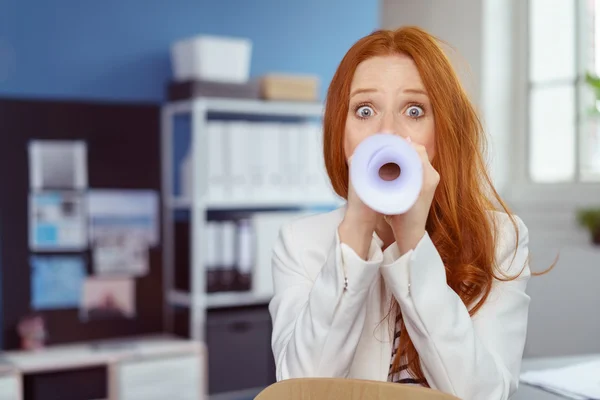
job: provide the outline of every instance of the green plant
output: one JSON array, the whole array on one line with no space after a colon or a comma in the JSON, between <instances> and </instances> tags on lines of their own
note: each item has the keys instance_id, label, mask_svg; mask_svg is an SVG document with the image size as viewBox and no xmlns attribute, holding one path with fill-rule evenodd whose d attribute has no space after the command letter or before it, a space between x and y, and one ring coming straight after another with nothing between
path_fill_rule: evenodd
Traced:
<instances>
[{"instance_id":1,"label":"green plant","mask_svg":"<svg viewBox=\"0 0 600 400\"><path fill-rule=\"evenodd\" d=\"M599 103L600 105L600 77L596 75L586 71L585 81L594 93L595 97L595 103L593 107L591 107L590 114L600 114Z\"/></svg>"},{"instance_id":2,"label":"green plant","mask_svg":"<svg viewBox=\"0 0 600 400\"><path fill-rule=\"evenodd\" d=\"M600 244L600 208L588 208L586 209L581 209L577 211L577 220L580 225L588 229L592 237L592 241L597 244Z\"/></svg>"},{"instance_id":3,"label":"green plant","mask_svg":"<svg viewBox=\"0 0 600 400\"><path fill-rule=\"evenodd\" d=\"M587 72L586 75L585 80L588 85L591 86L595 93L597 98L600 98L600 77L596 75L589 72Z\"/></svg>"}]
</instances>

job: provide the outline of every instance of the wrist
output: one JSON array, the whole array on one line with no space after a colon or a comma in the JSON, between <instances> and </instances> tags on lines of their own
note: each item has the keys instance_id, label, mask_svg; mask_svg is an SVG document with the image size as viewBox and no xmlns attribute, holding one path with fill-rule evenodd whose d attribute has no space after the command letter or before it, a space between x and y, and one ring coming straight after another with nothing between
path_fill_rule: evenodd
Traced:
<instances>
[{"instance_id":1,"label":"wrist","mask_svg":"<svg viewBox=\"0 0 600 400\"><path fill-rule=\"evenodd\" d=\"M339 226L339 230L345 233L350 234L354 237L360 238L364 239L371 238L373 233L375 229L375 225L367 221L352 218L344 217Z\"/></svg>"},{"instance_id":2,"label":"wrist","mask_svg":"<svg viewBox=\"0 0 600 400\"><path fill-rule=\"evenodd\" d=\"M358 230L363 233L371 235L375 228L377 224L377 216L374 212L373 215L365 215L362 213L351 210L347 210L345 214L342 222Z\"/></svg>"},{"instance_id":3,"label":"wrist","mask_svg":"<svg viewBox=\"0 0 600 400\"><path fill-rule=\"evenodd\" d=\"M403 255L416 248L418 244L426 233L425 229L415 229L400 233L394 232L396 239L396 243L401 255Z\"/></svg>"},{"instance_id":4,"label":"wrist","mask_svg":"<svg viewBox=\"0 0 600 400\"><path fill-rule=\"evenodd\" d=\"M338 228L339 237L341 242L351 247L361 259L366 260L368 259L368 255L373 233L373 228L370 228L368 224L358 222L345 218L344 217Z\"/></svg>"}]
</instances>

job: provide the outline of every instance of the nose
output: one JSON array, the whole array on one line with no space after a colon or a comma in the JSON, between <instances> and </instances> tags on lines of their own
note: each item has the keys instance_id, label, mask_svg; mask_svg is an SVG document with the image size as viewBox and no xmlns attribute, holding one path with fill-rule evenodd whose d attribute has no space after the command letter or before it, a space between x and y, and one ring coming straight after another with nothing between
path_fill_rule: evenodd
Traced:
<instances>
[{"instance_id":1,"label":"nose","mask_svg":"<svg viewBox=\"0 0 600 400\"><path fill-rule=\"evenodd\" d=\"M380 122L379 131L383 133L395 133L397 134L394 124L394 117L392 113L385 113L380 120Z\"/></svg>"},{"instance_id":2,"label":"nose","mask_svg":"<svg viewBox=\"0 0 600 400\"><path fill-rule=\"evenodd\" d=\"M407 139L410 135L403 123L402 119L396 119L396 116L392 113L386 113L379 119L379 128L378 132L383 133L389 133L397 135L405 139Z\"/></svg>"}]
</instances>

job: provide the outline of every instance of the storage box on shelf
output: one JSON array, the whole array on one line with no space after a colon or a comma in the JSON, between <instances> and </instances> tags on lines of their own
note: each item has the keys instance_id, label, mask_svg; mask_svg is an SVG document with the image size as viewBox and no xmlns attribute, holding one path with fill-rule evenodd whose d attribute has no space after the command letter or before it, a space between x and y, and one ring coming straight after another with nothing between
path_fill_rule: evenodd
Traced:
<instances>
[{"instance_id":1,"label":"storage box on shelf","mask_svg":"<svg viewBox=\"0 0 600 400\"><path fill-rule=\"evenodd\" d=\"M267 74L262 76L260 80L261 88L261 97L268 100L282 100L305 101L316 101L319 95L319 88L320 82L319 77L314 75L282 74Z\"/></svg>"},{"instance_id":2,"label":"storage box on shelf","mask_svg":"<svg viewBox=\"0 0 600 400\"><path fill-rule=\"evenodd\" d=\"M165 286L168 302L166 313L168 329L172 329L173 307L189 308L189 337L203 341L206 335L206 311L210 308L267 303L272 295L272 284L261 282L268 278L268 272L252 273L251 290L243 292L207 293L206 266L210 252L207 236L207 212L220 210L239 211L290 209L296 211L290 218L307 209L336 207L341 203L327 183L320 147L321 141L320 119L323 111L322 105L303 102L281 102L240 99L197 98L189 100L167 103L163 109L162 121L164 233L164 250ZM174 213L183 210L189 213L189 290L180 290L174 284L174 264L175 254ZM191 115L191 133L187 159L182 166L175 164L173 117L183 114ZM265 263L265 239L256 231L256 238L262 248L260 263ZM273 221L280 223L285 220L285 215L279 215L263 227L273 228ZM174 193L175 179L180 179L183 193ZM275 241L272 232L267 240ZM270 175L281 175L275 180Z\"/></svg>"},{"instance_id":3,"label":"storage box on shelf","mask_svg":"<svg viewBox=\"0 0 600 400\"><path fill-rule=\"evenodd\" d=\"M246 38L240 38L206 35L199 35L175 42L171 49L171 59L175 79L179 81L194 79L228 83L243 83L248 81L249 77L252 49L252 41Z\"/></svg>"},{"instance_id":4,"label":"storage box on shelf","mask_svg":"<svg viewBox=\"0 0 600 400\"><path fill-rule=\"evenodd\" d=\"M252 80L244 83L228 83L194 79L188 79L181 81L172 81L167 86L167 95L169 101L174 101L185 100L195 97L229 98L246 99L259 99L261 96L261 91L260 82L256 80Z\"/></svg>"}]
</instances>

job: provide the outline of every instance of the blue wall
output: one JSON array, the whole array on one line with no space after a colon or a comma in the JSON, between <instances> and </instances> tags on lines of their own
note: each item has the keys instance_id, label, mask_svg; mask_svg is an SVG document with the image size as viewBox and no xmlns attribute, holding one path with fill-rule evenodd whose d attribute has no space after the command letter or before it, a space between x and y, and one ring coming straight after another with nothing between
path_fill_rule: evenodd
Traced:
<instances>
[{"instance_id":1,"label":"blue wall","mask_svg":"<svg viewBox=\"0 0 600 400\"><path fill-rule=\"evenodd\" d=\"M378 27L379 0L111 0L103 1L81 0L0 0L0 96L117 100L128 101L161 101L164 97L164 88L171 75L169 45L176 40L201 33L250 37L254 44L251 75L255 76L269 71L311 73L321 76L323 96L339 61L354 41Z\"/></svg>"}]
</instances>

